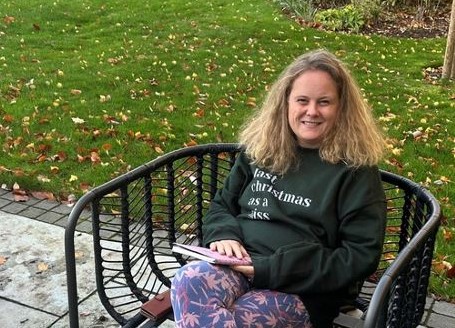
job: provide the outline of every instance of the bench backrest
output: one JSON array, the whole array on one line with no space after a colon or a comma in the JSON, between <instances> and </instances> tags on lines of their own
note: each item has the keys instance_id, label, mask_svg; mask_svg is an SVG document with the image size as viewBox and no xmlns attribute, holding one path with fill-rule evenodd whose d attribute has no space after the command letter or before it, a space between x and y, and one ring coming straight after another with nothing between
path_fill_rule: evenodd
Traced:
<instances>
[{"instance_id":1,"label":"bench backrest","mask_svg":"<svg viewBox=\"0 0 455 328\"><path fill-rule=\"evenodd\" d=\"M72 271L73 261L70 253L75 250L71 240L78 223L88 204L92 210L89 215L93 225L97 287L100 299L111 316L121 324L137 313L141 304L156 294L169 288L174 273L187 259L171 252L172 242L200 244L202 237L202 218L216 192L229 172L240 149L238 144L210 144L186 148L167 154L109 182L93 190L81 198L71 214L67 230L67 256L68 270ZM383 299L383 310L379 310L380 319L392 327L400 327L403 322L417 326L423 313L431 266L435 235L439 219L439 209L431 194L411 181L388 172L381 172L388 200L388 221L382 259L378 270L365 284L362 295L366 308L377 284L403 249L421 232L423 227L428 231L409 256L408 260L398 268L392 283L386 284ZM68 290L76 288L76 276L68 272ZM74 302L70 297L70 317Z\"/></svg>"}]
</instances>

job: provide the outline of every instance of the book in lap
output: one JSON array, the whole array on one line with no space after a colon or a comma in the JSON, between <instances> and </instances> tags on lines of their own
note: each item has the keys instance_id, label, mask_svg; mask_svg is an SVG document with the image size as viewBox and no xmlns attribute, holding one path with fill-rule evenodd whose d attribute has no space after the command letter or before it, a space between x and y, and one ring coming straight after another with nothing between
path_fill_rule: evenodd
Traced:
<instances>
[{"instance_id":1,"label":"book in lap","mask_svg":"<svg viewBox=\"0 0 455 328\"><path fill-rule=\"evenodd\" d=\"M172 252L178 253L183 255L187 255L210 263L224 265L252 265L251 259L247 258L240 259L234 256L231 257L226 255L221 254L217 252L204 247L174 243L172 248Z\"/></svg>"}]
</instances>

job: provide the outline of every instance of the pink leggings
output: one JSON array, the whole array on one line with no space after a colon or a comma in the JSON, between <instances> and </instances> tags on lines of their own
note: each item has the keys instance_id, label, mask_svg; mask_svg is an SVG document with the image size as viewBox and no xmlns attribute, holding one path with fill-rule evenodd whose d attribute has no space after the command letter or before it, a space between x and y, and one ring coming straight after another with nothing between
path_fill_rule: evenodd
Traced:
<instances>
[{"instance_id":1,"label":"pink leggings","mask_svg":"<svg viewBox=\"0 0 455 328\"><path fill-rule=\"evenodd\" d=\"M240 327L273 327L277 328L284 327L312 328L308 314L300 298L296 295L267 290L252 289L247 279L241 274L225 266L214 265L201 261L194 261L180 268L173 279L171 291L171 297L176 327L186 328L191 327L227 327L231 328Z\"/></svg>"}]
</instances>

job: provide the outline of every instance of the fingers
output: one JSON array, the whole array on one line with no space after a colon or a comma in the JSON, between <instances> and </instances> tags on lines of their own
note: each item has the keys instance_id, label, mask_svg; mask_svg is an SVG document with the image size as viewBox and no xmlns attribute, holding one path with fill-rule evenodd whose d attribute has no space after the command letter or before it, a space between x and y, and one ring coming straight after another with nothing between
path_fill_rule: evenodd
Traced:
<instances>
[{"instance_id":1,"label":"fingers","mask_svg":"<svg viewBox=\"0 0 455 328\"><path fill-rule=\"evenodd\" d=\"M214 251L216 251L221 254L224 254L228 256L234 256L240 259L246 257L250 258L248 253L245 249L238 241L234 240L221 240L214 242L210 243L210 249Z\"/></svg>"},{"instance_id":2,"label":"fingers","mask_svg":"<svg viewBox=\"0 0 455 328\"><path fill-rule=\"evenodd\" d=\"M251 278L250 279L254 277L254 267L252 266L231 266L232 269L239 272L243 274L249 278Z\"/></svg>"}]
</instances>

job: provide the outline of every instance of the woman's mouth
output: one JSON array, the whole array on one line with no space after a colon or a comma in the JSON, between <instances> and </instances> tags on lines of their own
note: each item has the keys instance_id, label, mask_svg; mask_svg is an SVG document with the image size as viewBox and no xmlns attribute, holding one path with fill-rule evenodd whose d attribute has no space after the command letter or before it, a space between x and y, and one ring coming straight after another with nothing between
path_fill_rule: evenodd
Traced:
<instances>
[{"instance_id":1,"label":"woman's mouth","mask_svg":"<svg viewBox=\"0 0 455 328\"><path fill-rule=\"evenodd\" d=\"M321 124L323 122L309 121L302 121L303 124L307 126L317 126Z\"/></svg>"}]
</instances>

